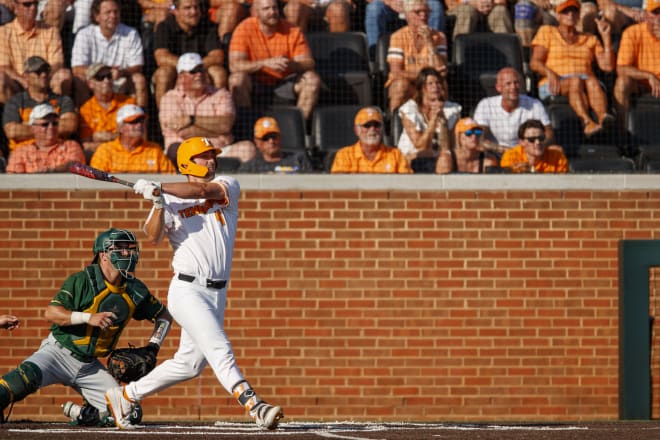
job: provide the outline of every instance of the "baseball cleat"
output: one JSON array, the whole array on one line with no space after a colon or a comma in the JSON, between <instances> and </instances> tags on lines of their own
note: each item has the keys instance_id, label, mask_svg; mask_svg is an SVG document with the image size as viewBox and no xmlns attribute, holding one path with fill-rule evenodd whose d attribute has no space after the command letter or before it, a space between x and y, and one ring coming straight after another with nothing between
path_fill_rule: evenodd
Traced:
<instances>
[{"instance_id":1,"label":"baseball cleat","mask_svg":"<svg viewBox=\"0 0 660 440\"><path fill-rule=\"evenodd\" d=\"M66 403L62 404L62 408L64 416L68 417L73 421L77 420L81 412L82 408L80 405L78 405L71 401L67 401Z\"/></svg>"},{"instance_id":2,"label":"baseball cleat","mask_svg":"<svg viewBox=\"0 0 660 440\"><path fill-rule=\"evenodd\" d=\"M268 404L262 401L255 405L255 407L250 411L250 415L254 418L257 425L262 428L271 430L277 428L280 419L284 418L283 412L281 407Z\"/></svg>"},{"instance_id":3,"label":"baseball cleat","mask_svg":"<svg viewBox=\"0 0 660 440\"><path fill-rule=\"evenodd\" d=\"M123 387L116 387L108 390L105 394L106 403L112 414L116 426L120 429L131 430L137 427L132 423L131 416L134 411L134 403L126 397Z\"/></svg>"}]
</instances>

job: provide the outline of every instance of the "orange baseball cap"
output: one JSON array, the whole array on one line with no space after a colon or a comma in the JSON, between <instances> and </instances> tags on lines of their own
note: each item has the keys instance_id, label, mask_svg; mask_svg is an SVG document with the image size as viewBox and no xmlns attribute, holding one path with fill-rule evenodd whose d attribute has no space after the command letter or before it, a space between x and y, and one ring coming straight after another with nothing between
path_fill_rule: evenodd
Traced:
<instances>
[{"instance_id":1,"label":"orange baseball cap","mask_svg":"<svg viewBox=\"0 0 660 440\"><path fill-rule=\"evenodd\" d=\"M369 122L373 121L378 122L382 124L383 120L382 113L378 108L374 107L364 107L358 111L355 117L355 125L359 125L361 126Z\"/></svg>"},{"instance_id":2,"label":"orange baseball cap","mask_svg":"<svg viewBox=\"0 0 660 440\"><path fill-rule=\"evenodd\" d=\"M581 4L579 0L559 0L555 5L555 11L559 13L566 9L570 7L575 7L579 10L581 8Z\"/></svg>"},{"instance_id":3,"label":"orange baseball cap","mask_svg":"<svg viewBox=\"0 0 660 440\"><path fill-rule=\"evenodd\" d=\"M467 117L469 118L463 118L459 120L456 124L454 129L456 135L463 133L471 129L476 128L482 128L474 119Z\"/></svg>"},{"instance_id":4,"label":"orange baseball cap","mask_svg":"<svg viewBox=\"0 0 660 440\"><path fill-rule=\"evenodd\" d=\"M647 0L646 9L649 12L653 12L657 9L660 8L660 0Z\"/></svg>"},{"instance_id":5,"label":"orange baseball cap","mask_svg":"<svg viewBox=\"0 0 660 440\"><path fill-rule=\"evenodd\" d=\"M274 118L270 117L262 117L256 121L254 128L254 138L261 139L268 134L273 133L280 133L280 129L278 123Z\"/></svg>"}]
</instances>

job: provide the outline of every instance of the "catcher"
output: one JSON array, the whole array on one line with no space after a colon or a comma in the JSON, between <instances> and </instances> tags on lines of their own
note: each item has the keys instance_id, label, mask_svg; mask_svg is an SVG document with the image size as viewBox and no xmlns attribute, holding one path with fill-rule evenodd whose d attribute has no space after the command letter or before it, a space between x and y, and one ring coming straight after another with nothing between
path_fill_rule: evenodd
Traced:
<instances>
[{"instance_id":1,"label":"catcher","mask_svg":"<svg viewBox=\"0 0 660 440\"><path fill-rule=\"evenodd\" d=\"M111 228L98 236L93 245L94 258L91 265L67 278L46 309L45 318L52 323L50 334L43 340L39 349L26 359L16 369L0 377L0 415L4 419L5 408L50 384L60 384L72 387L83 396L85 403L82 407L70 402L64 405L65 414L71 417L74 424L89 426L102 426L111 422L104 397L105 390L119 385L112 372L122 381L134 380L155 366L157 353L170 328L172 318L169 312L134 275L139 256L138 242L131 231ZM108 359L108 370L99 359L109 355L116 345L121 333L131 319L156 322L148 346L137 349L121 349ZM138 407L132 417L139 421L142 412Z\"/></svg>"}]
</instances>

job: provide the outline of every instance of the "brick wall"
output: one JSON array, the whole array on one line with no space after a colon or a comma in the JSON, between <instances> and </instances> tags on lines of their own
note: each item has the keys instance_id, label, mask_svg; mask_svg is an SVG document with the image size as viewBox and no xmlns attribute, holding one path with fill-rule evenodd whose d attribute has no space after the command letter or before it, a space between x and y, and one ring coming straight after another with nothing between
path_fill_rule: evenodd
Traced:
<instances>
[{"instance_id":1,"label":"brick wall","mask_svg":"<svg viewBox=\"0 0 660 440\"><path fill-rule=\"evenodd\" d=\"M532 189L494 190L433 190L269 189L244 187L226 323L242 371L263 397L281 404L290 419L325 420L472 420L571 420L616 419L618 415L618 336L617 244L619 239L656 239L660 228L660 198L655 190ZM123 189L105 185L103 190L11 188L0 192L0 262L0 311L19 315L24 321L21 329L0 338L0 371L7 372L32 352L49 332L42 312L67 274L80 269L91 259L91 243L97 232L111 225L138 230L149 205ZM200 377L144 400L145 420L246 420L240 407L224 392L208 368ZM62 420L58 406L76 395L61 386L50 386L14 406L12 419ZM166 300L171 252L167 243L156 246L143 242L138 274L162 300ZM142 344L151 332L151 325L135 323L126 330L123 343ZM162 359L173 355L180 331L176 325L160 354Z\"/></svg>"}]
</instances>

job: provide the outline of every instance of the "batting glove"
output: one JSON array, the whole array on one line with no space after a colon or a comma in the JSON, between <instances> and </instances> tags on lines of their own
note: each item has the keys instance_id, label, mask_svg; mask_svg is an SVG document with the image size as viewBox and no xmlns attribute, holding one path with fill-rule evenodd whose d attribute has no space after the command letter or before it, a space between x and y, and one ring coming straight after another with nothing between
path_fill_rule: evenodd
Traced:
<instances>
[{"instance_id":1,"label":"batting glove","mask_svg":"<svg viewBox=\"0 0 660 440\"><path fill-rule=\"evenodd\" d=\"M157 182L145 180L146 179L139 179L134 185L134 191L136 194L140 194L147 200L151 200L156 208L162 209L164 200L162 195L161 184Z\"/></svg>"},{"instance_id":2,"label":"batting glove","mask_svg":"<svg viewBox=\"0 0 660 440\"><path fill-rule=\"evenodd\" d=\"M150 187L150 192L154 191L153 190L153 187L155 187L159 185L157 182L149 181L145 179L139 179L134 183L133 188L135 193L143 195L145 198L149 198L146 195L147 187Z\"/></svg>"}]
</instances>

